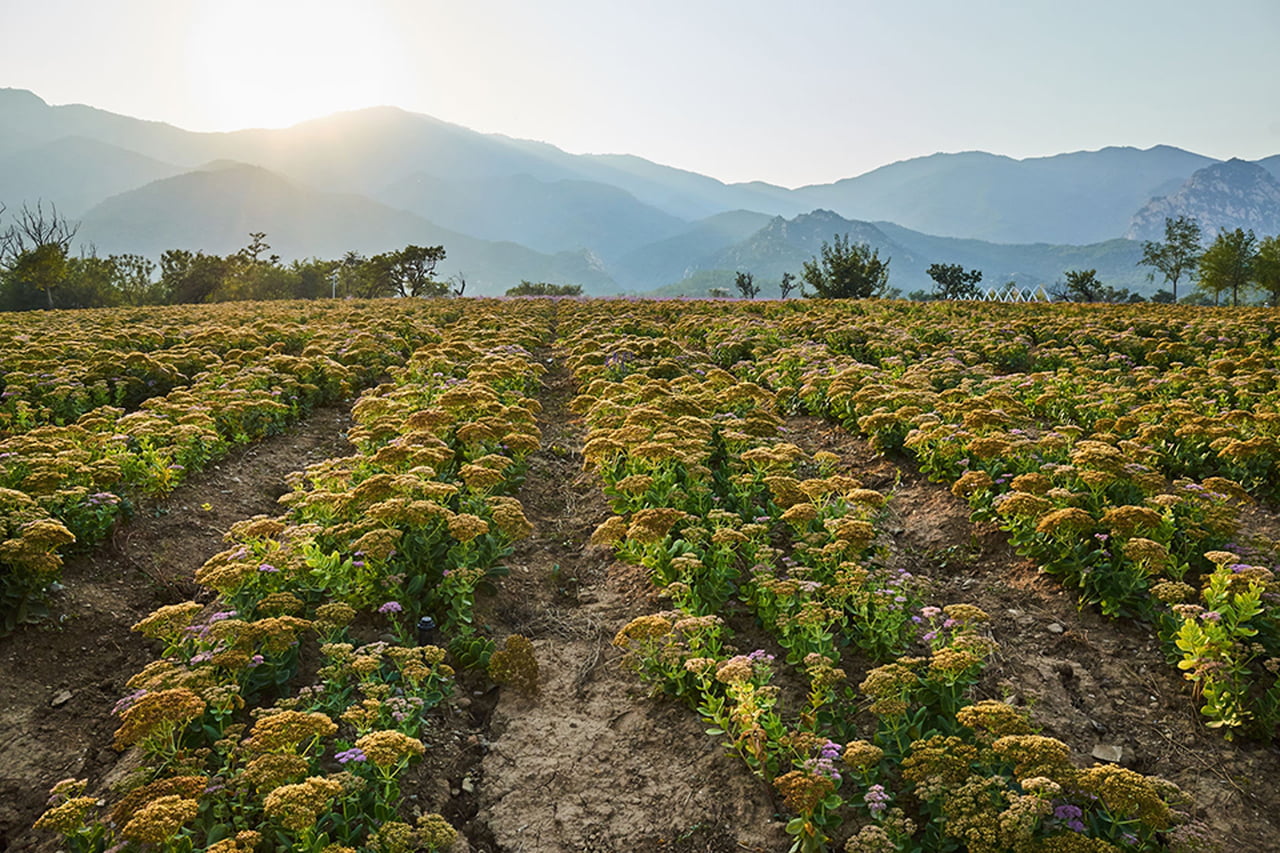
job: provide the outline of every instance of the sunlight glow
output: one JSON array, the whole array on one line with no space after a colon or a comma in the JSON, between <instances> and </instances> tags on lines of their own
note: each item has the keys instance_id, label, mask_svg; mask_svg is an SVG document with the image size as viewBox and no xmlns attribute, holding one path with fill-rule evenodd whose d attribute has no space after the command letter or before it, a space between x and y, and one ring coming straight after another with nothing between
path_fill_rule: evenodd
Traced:
<instances>
[{"instance_id":1,"label":"sunlight glow","mask_svg":"<svg viewBox=\"0 0 1280 853\"><path fill-rule=\"evenodd\" d=\"M397 102L408 87L406 53L392 25L371 6L339 0L227 0L200 5L188 34L188 75L211 129L281 127L338 111Z\"/></svg>"}]
</instances>

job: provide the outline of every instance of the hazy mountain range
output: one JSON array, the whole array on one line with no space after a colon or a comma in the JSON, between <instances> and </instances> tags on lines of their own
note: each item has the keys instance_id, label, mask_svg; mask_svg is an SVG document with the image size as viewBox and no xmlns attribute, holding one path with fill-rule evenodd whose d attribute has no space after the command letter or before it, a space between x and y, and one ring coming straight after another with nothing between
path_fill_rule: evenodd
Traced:
<instances>
[{"instance_id":1,"label":"hazy mountain range","mask_svg":"<svg viewBox=\"0 0 1280 853\"><path fill-rule=\"evenodd\" d=\"M1280 230L1280 155L1252 164L1218 161L1172 147L1115 148L1020 160L979 152L935 155L904 161L834 183L789 189L760 182L733 184L626 155L573 155L545 143L480 133L432 118L386 107L343 113L279 130L196 133L78 105L52 106L25 90L0 89L0 201L12 208L41 198L81 224L78 240L102 253L133 252L155 255L170 247L226 253L245 245L250 231L265 231L274 252L286 258L378 252L411 244L446 246L445 274L462 270L480 293L496 293L524 279L583 284L589 293L654 291L704 293L708 282L730 280L734 270L749 270L766 286L813 255L837 232L871 243L891 258L891 285L906 292L932 285L923 271L936 261L983 269L985 283L1052 284L1066 269L1095 267L1105 283L1150 291L1135 240L1158 237L1166 215L1195 214L1208 231L1247 222L1262 234Z\"/></svg>"}]
</instances>

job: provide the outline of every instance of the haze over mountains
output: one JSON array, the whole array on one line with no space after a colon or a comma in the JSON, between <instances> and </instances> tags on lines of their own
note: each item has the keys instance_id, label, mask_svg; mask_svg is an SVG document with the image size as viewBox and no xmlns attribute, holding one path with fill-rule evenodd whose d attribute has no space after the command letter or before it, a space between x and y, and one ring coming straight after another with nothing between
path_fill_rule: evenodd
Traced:
<instances>
[{"instance_id":1,"label":"haze over mountains","mask_svg":"<svg viewBox=\"0 0 1280 853\"><path fill-rule=\"evenodd\" d=\"M768 296L783 271L795 271L837 232L869 242L890 258L890 285L907 292L932 286L924 271L935 261L983 269L985 284L1052 284L1066 269L1095 268L1105 283L1150 292L1136 239L1159 238L1165 215L1195 214L1208 232L1243 224L1265 234L1280 230L1280 157L1224 163L1173 147L1115 148L1020 160L979 152L934 155L901 162L833 183L789 189L762 183L731 184L627 155L572 155L548 144L481 133L390 107L343 113L280 130L197 133L82 106L50 106L29 91L0 88L0 201L12 208L42 198L82 225L77 239L102 254L134 252L155 256L172 247L226 254L246 244L250 231L262 231L281 257L339 257L349 249L369 253L415 245L444 244L448 257L440 272L464 271L475 293L499 293L523 279L582 284L588 293L649 292L704 294L709 282L731 280L734 270L752 271Z\"/></svg>"}]
</instances>

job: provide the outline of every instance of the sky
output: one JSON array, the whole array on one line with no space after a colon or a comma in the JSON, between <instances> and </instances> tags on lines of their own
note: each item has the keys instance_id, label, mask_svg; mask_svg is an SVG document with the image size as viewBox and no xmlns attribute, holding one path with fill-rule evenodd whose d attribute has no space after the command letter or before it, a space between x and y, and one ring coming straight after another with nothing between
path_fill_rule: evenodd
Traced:
<instances>
[{"instance_id":1,"label":"sky","mask_svg":"<svg viewBox=\"0 0 1280 853\"><path fill-rule=\"evenodd\" d=\"M1255 159L1280 153L1280 3L1275 0L1052 0L461 0L0 0L0 86L29 89L51 104L80 103L198 131L283 126L343 110L389 104L482 131L548 142L574 153L626 153L733 182L759 180L791 187L855 176L892 162L942 151L982 150L1019 158L1112 146L1172 145L1213 157Z\"/></svg>"}]
</instances>

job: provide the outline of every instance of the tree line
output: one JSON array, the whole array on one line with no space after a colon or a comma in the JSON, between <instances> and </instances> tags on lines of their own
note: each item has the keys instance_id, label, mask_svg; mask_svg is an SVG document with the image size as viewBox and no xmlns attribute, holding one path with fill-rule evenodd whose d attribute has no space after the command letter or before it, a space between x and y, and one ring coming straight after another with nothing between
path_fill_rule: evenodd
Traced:
<instances>
[{"instance_id":1,"label":"tree line","mask_svg":"<svg viewBox=\"0 0 1280 853\"><path fill-rule=\"evenodd\" d=\"M265 232L250 233L248 245L225 256L176 248L163 252L158 263L136 253L100 256L92 249L73 255L71 246L78 229L55 210L38 202L34 207L25 204L0 231L0 311L199 303L238 300L309 299L336 297L433 297L464 294L466 282L461 273L446 281L435 278L436 267L445 257L444 246L412 246L368 256L352 251L337 260L309 259L284 263L270 249ZM6 209L0 204L0 225Z\"/></svg>"},{"instance_id":2,"label":"tree line","mask_svg":"<svg viewBox=\"0 0 1280 853\"><path fill-rule=\"evenodd\" d=\"M1148 280L1154 281L1158 273L1170 288L1157 290L1151 302L1177 303L1179 281L1190 281L1193 290L1181 300L1191 304L1239 305L1242 300L1259 299L1272 307L1280 305L1280 235L1258 238L1253 231L1239 228L1221 231L1208 247L1202 246L1202 232L1197 220L1184 216L1165 219L1165 240L1144 242L1140 265L1151 267ZM831 243L823 242L820 253L804 263L799 282L791 272L784 273L779 287L784 300L798 287L801 296L819 298L869 298L899 295L888 287L889 258L882 259L867 243L852 243L847 235L836 235ZM1143 295L1107 285L1098 278L1096 269L1064 271L1064 279L1045 289L1048 296L1059 301L1086 302L1145 302ZM913 291L908 297L916 301L982 299L982 271L951 263L933 263L926 272L935 284L932 291ZM738 271L734 286L742 298L755 299L761 289L751 272ZM727 289L716 288L711 296L729 296Z\"/></svg>"}]
</instances>

